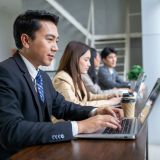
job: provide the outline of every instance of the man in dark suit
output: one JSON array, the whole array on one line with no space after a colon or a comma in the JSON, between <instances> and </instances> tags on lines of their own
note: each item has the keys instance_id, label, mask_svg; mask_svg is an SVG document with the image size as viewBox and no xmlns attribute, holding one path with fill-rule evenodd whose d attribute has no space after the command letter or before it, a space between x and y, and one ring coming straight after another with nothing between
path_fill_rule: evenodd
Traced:
<instances>
[{"instance_id":1,"label":"man in dark suit","mask_svg":"<svg viewBox=\"0 0 160 160\"><path fill-rule=\"evenodd\" d=\"M57 43L58 39L58 33L57 28L58 18L56 15L43 11L26 11L25 13L18 16L14 23L14 37L17 48L17 51L14 56L0 63L0 159L5 159L24 147L37 144L41 144L59 142L71 140L73 139L74 135L81 133L91 133L107 127L120 128L119 119L117 119L123 115L122 111L118 109L106 108L94 108L90 106L81 107L81 106L64 100L64 97L57 92L55 90L48 75L37 67L41 65L47 66L50 65L58 49ZM51 116L54 115L57 119L72 120L70 121L59 122L54 125L51 121Z\"/></svg>"},{"instance_id":2,"label":"man in dark suit","mask_svg":"<svg viewBox=\"0 0 160 160\"><path fill-rule=\"evenodd\" d=\"M118 74L115 69L117 62L117 52L112 48L106 47L102 50L101 54L101 58L104 64L104 65L99 68L98 75L98 83L100 86L102 90L112 89L115 88L130 88L130 83L128 82L123 81L121 77Z\"/></svg>"}]
</instances>

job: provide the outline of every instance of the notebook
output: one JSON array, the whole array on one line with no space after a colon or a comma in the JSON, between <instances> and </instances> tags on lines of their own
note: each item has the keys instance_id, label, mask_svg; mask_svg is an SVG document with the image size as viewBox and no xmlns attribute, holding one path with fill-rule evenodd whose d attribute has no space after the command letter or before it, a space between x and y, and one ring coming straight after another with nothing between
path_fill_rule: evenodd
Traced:
<instances>
[{"instance_id":1,"label":"notebook","mask_svg":"<svg viewBox=\"0 0 160 160\"><path fill-rule=\"evenodd\" d=\"M122 121L122 125L126 126L124 128L126 129L122 129L120 133L119 131L110 128L106 128L106 129L100 132L89 134L80 134L75 136L75 138L81 138L104 139L136 139L137 136L139 132L140 132L144 125L154 106L156 101L159 96L160 92L160 78L158 78L146 101L145 100L144 106L140 107L136 107L138 108L142 108L139 111L138 117L130 119L128 118L124 118Z\"/></svg>"}]
</instances>

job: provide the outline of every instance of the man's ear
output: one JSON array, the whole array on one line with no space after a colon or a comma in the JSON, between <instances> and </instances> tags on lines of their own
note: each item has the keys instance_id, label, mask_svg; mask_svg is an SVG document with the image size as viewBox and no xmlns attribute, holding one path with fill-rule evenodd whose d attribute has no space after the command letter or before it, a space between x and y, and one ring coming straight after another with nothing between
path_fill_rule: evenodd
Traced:
<instances>
[{"instance_id":1,"label":"man's ear","mask_svg":"<svg viewBox=\"0 0 160 160\"><path fill-rule=\"evenodd\" d=\"M103 58L102 57L102 62L105 63L105 59Z\"/></svg>"},{"instance_id":2,"label":"man's ear","mask_svg":"<svg viewBox=\"0 0 160 160\"><path fill-rule=\"evenodd\" d=\"M28 49L30 45L29 46L30 42L30 37L26 34L22 34L21 36L21 40L23 47L27 48Z\"/></svg>"}]
</instances>

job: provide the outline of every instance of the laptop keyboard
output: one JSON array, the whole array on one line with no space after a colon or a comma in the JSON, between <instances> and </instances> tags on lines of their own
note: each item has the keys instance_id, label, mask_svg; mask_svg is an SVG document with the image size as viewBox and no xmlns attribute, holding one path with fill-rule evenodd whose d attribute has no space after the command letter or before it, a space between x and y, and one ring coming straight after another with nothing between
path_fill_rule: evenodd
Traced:
<instances>
[{"instance_id":1,"label":"laptop keyboard","mask_svg":"<svg viewBox=\"0 0 160 160\"><path fill-rule=\"evenodd\" d=\"M134 119L123 119L121 123L121 128L122 126L121 130L117 129L110 128L106 128L103 133L104 134L129 134L130 132L133 120Z\"/></svg>"}]
</instances>

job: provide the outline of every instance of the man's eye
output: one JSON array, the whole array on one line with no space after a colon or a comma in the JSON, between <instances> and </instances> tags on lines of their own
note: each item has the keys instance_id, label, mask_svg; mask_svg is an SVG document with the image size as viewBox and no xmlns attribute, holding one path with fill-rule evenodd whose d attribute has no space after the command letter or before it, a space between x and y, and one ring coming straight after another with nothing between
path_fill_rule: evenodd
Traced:
<instances>
[{"instance_id":1,"label":"man's eye","mask_svg":"<svg viewBox=\"0 0 160 160\"><path fill-rule=\"evenodd\" d=\"M53 41L53 39L51 38L46 39L49 41Z\"/></svg>"},{"instance_id":2,"label":"man's eye","mask_svg":"<svg viewBox=\"0 0 160 160\"><path fill-rule=\"evenodd\" d=\"M60 37L56 38L56 43L59 43L59 38Z\"/></svg>"}]
</instances>

